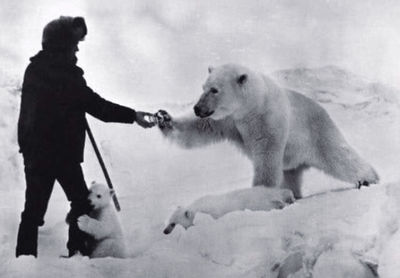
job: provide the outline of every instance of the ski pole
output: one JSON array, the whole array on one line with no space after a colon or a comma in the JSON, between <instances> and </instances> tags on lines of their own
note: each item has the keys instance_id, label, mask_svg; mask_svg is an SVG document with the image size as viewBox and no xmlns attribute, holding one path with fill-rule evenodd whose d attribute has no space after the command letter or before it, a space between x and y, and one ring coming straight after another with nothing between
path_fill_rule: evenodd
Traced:
<instances>
[{"instance_id":1,"label":"ski pole","mask_svg":"<svg viewBox=\"0 0 400 278\"><path fill-rule=\"evenodd\" d=\"M105 177L107 184L110 189L114 189L109 175L97 145L92 132L87 121L88 120L85 120L86 124L86 130L92 145ZM121 210L115 191L112 197L115 206L117 211Z\"/></svg>"}]
</instances>

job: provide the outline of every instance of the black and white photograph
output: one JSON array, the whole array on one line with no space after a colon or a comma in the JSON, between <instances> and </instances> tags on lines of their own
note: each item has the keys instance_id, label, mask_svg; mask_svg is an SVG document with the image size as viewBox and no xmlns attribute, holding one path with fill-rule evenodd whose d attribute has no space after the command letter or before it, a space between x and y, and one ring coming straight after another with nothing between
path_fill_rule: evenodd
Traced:
<instances>
[{"instance_id":1,"label":"black and white photograph","mask_svg":"<svg viewBox=\"0 0 400 278\"><path fill-rule=\"evenodd\" d=\"M395 0L202 0L69 0L1 0L0 62L0 211L0 277L9 278L133 278L400 278L400 2Z\"/></svg>"}]
</instances>

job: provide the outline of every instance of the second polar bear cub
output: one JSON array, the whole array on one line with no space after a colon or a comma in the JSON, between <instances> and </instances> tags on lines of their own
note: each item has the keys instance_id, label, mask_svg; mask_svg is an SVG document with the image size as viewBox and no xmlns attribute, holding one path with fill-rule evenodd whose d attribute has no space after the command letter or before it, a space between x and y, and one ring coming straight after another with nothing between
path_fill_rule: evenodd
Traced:
<instances>
[{"instance_id":1,"label":"second polar bear cub","mask_svg":"<svg viewBox=\"0 0 400 278\"><path fill-rule=\"evenodd\" d=\"M296 198L301 198L301 178L304 170L310 167L314 167L338 179L360 186L378 182L379 178L374 169L363 159L356 152L346 141L344 137L323 107L311 99L297 92L280 87L267 76L236 64L229 64L214 68L209 68L209 76L203 87L203 93L194 108L196 117L174 118L164 111L160 111L167 124L160 124L163 134L170 139L187 148L195 147L226 140L232 142L247 155L252 162L254 170L253 186L261 185L269 187L281 186L292 190Z\"/></svg>"},{"instance_id":2,"label":"second polar bear cub","mask_svg":"<svg viewBox=\"0 0 400 278\"><path fill-rule=\"evenodd\" d=\"M127 255L125 243L121 226L119 222L115 211L111 203L113 194L115 194L113 189L109 189L103 184L93 182L90 188L88 199L92 207L92 209L89 215L84 215L78 218L78 225L79 229L87 233L93 237L93 242L90 243L90 247L91 251L89 257L94 258L108 257L125 258Z\"/></svg>"},{"instance_id":3,"label":"second polar bear cub","mask_svg":"<svg viewBox=\"0 0 400 278\"><path fill-rule=\"evenodd\" d=\"M242 210L263 211L268 211L274 209L280 209L289 204L293 203L294 199L292 192L286 189L277 189L260 186L256 187L236 190L224 194L216 195L207 195L198 199L186 208L178 207L170 218L167 226L164 230L164 234L170 234L177 224L181 225L186 229L193 226L194 218L196 213L199 212L211 215L215 220L230 212Z\"/></svg>"}]
</instances>

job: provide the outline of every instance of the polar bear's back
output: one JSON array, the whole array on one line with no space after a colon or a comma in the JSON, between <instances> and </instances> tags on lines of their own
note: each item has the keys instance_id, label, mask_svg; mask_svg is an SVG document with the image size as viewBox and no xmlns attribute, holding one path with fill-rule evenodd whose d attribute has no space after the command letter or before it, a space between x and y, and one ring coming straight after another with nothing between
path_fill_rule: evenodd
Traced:
<instances>
[{"instance_id":1,"label":"polar bear's back","mask_svg":"<svg viewBox=\"0 0 400 278\"><path fill-rule=\"evenodd\" d=\"M120 221L118 216L114 208L110 205L105 212L103 221L109 225L112 226L113 231L112 232L112 237L117 238L122 238L123 233Z\"/></svg>"},{"instance_id":2,"label":"polar bear's back","mask_svg":"<svg viewBox=\"0 0 400 278\"><path fill-rule=\"evenodd\" d=\"M314 135L313 130L327 130L338 129L327 112L322 106L315 101L308 97L302 94L295 91L290 90L286 90L289 99L291 115L290 120L290 129L294 132L310 132ZM320 126L322 123L324 126Z\"/></svg>"},{"instance_id":3,"label":"polar bear's back","mask_svg":"<svg viewBox=\"0 0 400 278\"><path fill-rule=\"evenodd\" d=\"M209 214L215 218L218 218L230 212L243 210L262 211L267 211L273 209L282 208L285 204L292 203L294 199L292 192L286 189L272 188L261 186L254 187L236 190L220 195L213 195L205 196L195 201L191 207L195 211L201 212Z\"/></svg>"},{"instance_id":4,"label":"polar bear's back","mask_svg":"<svg viewBox=\"0 0 400 278\"><path fill-rule=\"evenodd\" d=\"M263 186L255 186L257 187L248 188L235 191L232 192L227 196L233 204L233 205L237 204L237 208L238 207L243 210L245 209L254 210L269 210L282 207L286 203L292 203L294 199L291 191L286 189L274 188L270 188Z\"/></svg>"},{"instance_id":5,"label":"polar bear's back","mask_svg":"<svg viewBox=\"0 0 400 278\"><path fill-rule=\"evenodd\" d=\"M320 146L323 139L323 145L338 145L347 144L344 138L325 109L311 99L295 91L286 90L290 105L289 135L287 144L285 149L284 162L284 169L293 169L304 163L311 165L317 164L321 150Z\"/></svg>"}]
</instances>

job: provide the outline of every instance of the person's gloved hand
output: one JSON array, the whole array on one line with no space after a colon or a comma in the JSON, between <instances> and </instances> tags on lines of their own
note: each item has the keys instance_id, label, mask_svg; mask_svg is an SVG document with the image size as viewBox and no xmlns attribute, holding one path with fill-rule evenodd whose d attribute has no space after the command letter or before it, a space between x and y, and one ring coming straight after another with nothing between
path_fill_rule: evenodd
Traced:
<instances>
[{"instance_id":1,"label":"person's gloved hand","mask_svg":"<svg viewBox=\"0 0 400 278\"><path fill-rule=\"evenodd\" d=\"M157 118L157 120L159 128L163 129L166 128L172 128L172 123L171 125L172 117L164 110L159 110L155 115Z\"/></svg>"},{"instance_id":2,"label":"person's gloved hand","mask_svg":"<svg viewBox=\"0 0 400 278\"><path fill-rule=\"evenodd\" d=\"M148 128L152 127L158 123L155 121L150 120L153 119L154 115L151 113L146 112L136 111L136 120L137 124L144 128Z\"/></svg>"}]
</instances>

